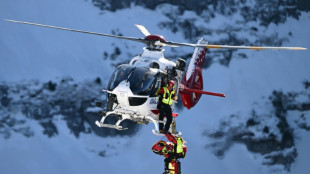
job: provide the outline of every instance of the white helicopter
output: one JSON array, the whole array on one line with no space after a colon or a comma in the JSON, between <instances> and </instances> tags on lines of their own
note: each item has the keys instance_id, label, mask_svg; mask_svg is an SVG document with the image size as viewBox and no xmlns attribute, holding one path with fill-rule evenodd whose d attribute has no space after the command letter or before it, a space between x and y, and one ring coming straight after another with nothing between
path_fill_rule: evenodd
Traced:
<instances>
[{"instance_id":1,"label":"white helicopter","mask_svg":"<svg viewBox=\"0 0 310 174\"><path fill-rule=\"evenodd\" d=\"M183 104L187 109L194 107L199 100L202 94L225 97L225 94L203 91L203 86L202 69L205 59L207 49L245 49L262 50L266 49L281 50L306 50L306 48L298 47L271 47L249 46L213 45L209 44L201 38L196 44L173 42L168 41L161 35L150 34L144 26L140 25L135 26L146 36L143 38L129 37L105 34L79 30L28 22L5 19L6 21L25 24L77 32L117 38L145 43L147 45L143 49L143 53L131 59L130 63L118 66L112 75L106 89L104 90L107 94L107 106L103 108L100 102L96 103L97 106L102 108L102 119L94 123L100 127L106 127L121 130L128 129L121 126L121 122L128 119L138 123L148 124L150 122L154 123L155 129L151 131L156 135L161 135L158 130L159 116L159 111L157 108L158 100L157 91L171 80L175 80L176 97L179 93ZM185 60L178 58L176 62L169 60L164 57L164 46L173 47L186 46L196 48L187 67ZM118 117L118 121L114 125L103 123L108 116L114 116ZM170 132L175 133L175 118L177 114L173 113L174 117ZM175 103L171 106L174 112ZM162 122L165 123L165 118Z\"/></svg>"}]
</instances>

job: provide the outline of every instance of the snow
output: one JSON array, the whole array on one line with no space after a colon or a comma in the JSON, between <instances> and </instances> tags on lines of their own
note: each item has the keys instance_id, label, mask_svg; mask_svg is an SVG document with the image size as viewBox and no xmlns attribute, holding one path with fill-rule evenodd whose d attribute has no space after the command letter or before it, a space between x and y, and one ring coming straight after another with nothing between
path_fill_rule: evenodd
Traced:
<instances>
[{"instance_id":1,"label":"snow","mask_svg":"<svg viewBox=\"0 0 310 174\"><path fill-rule=\"evenodd\" d=\"M240 115L239 119L249 114L255 101L260 101L261 113L268 112L270 107L263 104L266 100L262 96L268 97L274 89L286 92L303 90L302 82L309 77L310 55L309 51L261 51L243 50L237 52L249 54L248 59L233 59L229 68L216 64L203 71L205 91L223 92L228 97L224 98L203 96L198 104L190 110L183 110L177 120L177 129L182 132L188 147L188 152L185 159L181 160L183 173L225 173L230 174L255 173L277 173L276 169L261 165L263 161L261 156L249 152L244 145L235 144L225 155L221 160L215 157L210 150L204 147L209 140L200 135L207 129L211 130L217 128L219 121L225 119L233 113ZM152 135L153 124L143 126L137 135L130 137L110 137L104 138L91 134L83 134L76 139L59 116L56 123L59 133L56 138L49 138L41 133L43 131L40 125L35 121L28 120L28 124L35 132L35 136L28 138L16 133L9 139L0 139L0 168L3 173L120 173L158 173L163 172L163 157L153 154L150 147L162 138ZM73 77L77 82L98 77L108 79L114 68L109 60L103 60L103 52L112 53L116 45L123 51L118 61L128 60L134 55L142 52L142 44L110 38L106 38L76 33L10 23L0 20L0 82L16 82L35 79L45 81L66 76ZM80 0L45 1L27 0L1 0L0 5L0 19L13 19L110 34L114 31L127 36L134 36L143 37L133 24L142 24L152 33L160 33L170 40L185 42L182 34L158 28L158 22L169 20L166 16L160 13L170 7L163 6L155 11L147 10L141 7L132 6L127 9L119 10L114 13L106 11L101 12L88 1ZM310 49L308 29L310 25L310 13L303 13L299 20L289 19L285 24L271 25L265 31L272 33L276 32L284 36L290 31L294 34L284 46L302 46ZM309 157L310 133L304 130L298 129L297 133L296 145L298 156L291 169L291 173L303 174L310 170L308 163ZM223 23L233 25L230 19L217 15L216 19L211 19L208 25L215 29L222 27ZM98 155L102 150L106 150L106 156L102 157ZM191 17L196 17L192 12L186 12ZM198 19L199 25L203 25L203 21ZM275 120L271 120L268 124L274 124ZM17 114L18 119L23 116Z\"/></svg>"},{"instance_id":2,"label":"snow","mask_svg":"<svg viewBox=\"0 0 310 174\"><path fill-rule=\"evenodd\" d=\"M107 163L106 159L97 155L101 146L101 148L106 146L105 140L106 141L113 145L122 147L126 146L127 140L129 138L106 138L103 142L101 138L94 135L82 135L80 139L76 139L70 132L70 131L65 124L60 115L59 118L56 122L60 132L61 132L57 138L49 138L40 133L43 131L36 121L30 121L29 125L33 128L37 128L37 135L32 138L27 139L27 138L18 134L13 135L13 137L5 141L5 143L1 143L0 149L1 157L1 161L0 166L2 171L9 173L21 173L19 172L29 173L101 173L102 168L100 163ZM106 154L108 159L123 151L123 150L114 151L110 147ZM12 167L13 164L19 167Z\"/></svg>"},{"instance_id":3,"label":"snow","mask_svg":"<svg viewBox=\"0 0 310 174\"><path fill-rule=\"evenodd\" d=\"M307 174L309 170L309 153L310 137L309 132L303 131L301 131L299 136L300 140L296 142L296 147L298 150L298 157L293 165L292 170L292 172L300 174Z\"/></svg>"}]
</instances>

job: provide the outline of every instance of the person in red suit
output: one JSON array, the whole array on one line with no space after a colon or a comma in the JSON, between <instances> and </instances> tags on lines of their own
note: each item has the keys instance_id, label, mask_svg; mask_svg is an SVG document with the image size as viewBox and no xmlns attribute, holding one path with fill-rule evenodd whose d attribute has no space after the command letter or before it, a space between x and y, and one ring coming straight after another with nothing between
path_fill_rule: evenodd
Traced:
<instances>
[{"instance_id":1,"label":"person in red suit","mask_svg":"<svg viewBox=\"0 0 310 174\"><path fill-rule=\"evenodd\" d=\"M164 163L165 161L165 170L164 174L168 173L173 172L176 174L180 174L181 172L181 162L177 159L184 158L185 158L187 150L187 148L184 144L185 142L182 137L177 137L168 132L168 133L165 134L167 138L170 142L166 142L162 140L155 143L152 147L152 151L157 154L165 157Z\"/></svg>"}]
</instances>

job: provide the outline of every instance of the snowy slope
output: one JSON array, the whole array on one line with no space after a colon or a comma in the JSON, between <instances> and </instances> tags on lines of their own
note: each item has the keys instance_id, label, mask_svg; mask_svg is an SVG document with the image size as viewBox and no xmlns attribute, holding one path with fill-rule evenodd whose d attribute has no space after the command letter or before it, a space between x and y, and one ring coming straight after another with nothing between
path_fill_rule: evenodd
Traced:
<instances>
[{"instance_id":1,"label":"snowy slope","mask_svg":"<svg viewBox=\"0 0 310 174\"><path fill-rule=\"evenodd\" d=\"M282 165L268 166L262 164L265 160L263 155L250 152L243 143L234 143L225 153L223 157L219 158L213 154L213 149L205 146L215 141L202 135L204 131L215 132L223 120L229 120L232 113L239 116L229 124L233 127L246 122L253 108L262 113L270 113L273 109L268 98L274 90L280 90L285 93L294 91L298 92L304 90L302 83L306 80L310 80L309 74L310 58L309 51L238 51L233 54L245 53L248 59L232 59L228 67L215 63L204 71L204 89L209 91L222 92L226 94L226 98L203 96L197 106L189 110L182 110L177 122L177 129L183 132L184 137L188 143L188 153L186 159L181 160L183 173L227 173L231 174L250 173L289 173ZM12 128L11 138L0 137L0 166L2 173L145 173L159 173L163 171L163 158L152 153L150 149L153 143L161 139L151 134L152 125L143 126L137 133L131 136L112 136L106 137L98 136L93 133L83 133L77 138L69 128L62 114L51 119L58 129L58 134L50 138L43 134L44 130L38 121L28 118L23 125L27 125L34 134L28 138L14 131L17 127ZM23 25L0 21L0 82L6 82L18 83L35 79L43 83L66 77L72 77L76 83L82 84L86 80L92 80L99 76L103 81L103 86L114 69L113 65L124 61L141 52L143 45L138 43L113 39ZM100 11L88 1L76 0L66 0L59 2L51 1L19 0L14 1L6 0L0 2L0 15L1 19L7 18L104 33L143 37L133 24L143 24L153 33L163 34L167 39L183 42L187 41L181 32L172 33L169 29L159 27L159 23L170 19L162 13L174 10L174 6L164 5L154 11L135 6L114 12ZM292 32L292 36L285 42L285 46L301 46L310 48L309 35L306 30L310 25L310 13L303 13L299 20L290 18L285 24L276 25L272 24L262 30L268 35L277 32L281 36L286 37L288 32ZM291 173L305 174L309 170L308 161L309 132L295 125L298 113L289 113L288 123L294 130L295 144L298 154L290 169ZM213 30L221 29L224 25L232 25L240 18L236 15L227 20L224 16L219 15L208 23ZM178 20L185 20L191 18L197 18L196 25L204 25L203 19L191 12L187 12ZM120 47L121 53L116 60L105 59L104 54L112 55L116 47ZM10 116L18 120L24 120L24 115L17 111ZM180 56L191 52L192 48L185 48L177 51ZM175 55L175 50L167 49L167 55ZM250 38L254 36L243 33L246 37ZM309 118L309 112L305 112L305 117ZM225 37L222 33L214 36Z\"/></svg>"}]
</instances>

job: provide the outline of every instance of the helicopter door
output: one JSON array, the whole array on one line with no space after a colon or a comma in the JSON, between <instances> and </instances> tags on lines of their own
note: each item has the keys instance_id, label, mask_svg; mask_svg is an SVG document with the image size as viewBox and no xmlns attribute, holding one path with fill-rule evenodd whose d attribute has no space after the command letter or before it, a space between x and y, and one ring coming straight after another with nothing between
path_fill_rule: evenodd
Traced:
<instances>
[{"instance_id":1,"label":"helicopter door","mask_svg":"<svg viewBox=\"0 0 310 174\"><path fill-rule=\"evenodd\" d=\"M159 72L156 76L156 78L152 86L151 85L151 90L150 97L157 97L157 93L160 89L161 85L161 80Z\"/></svg>"}]
</instances>

